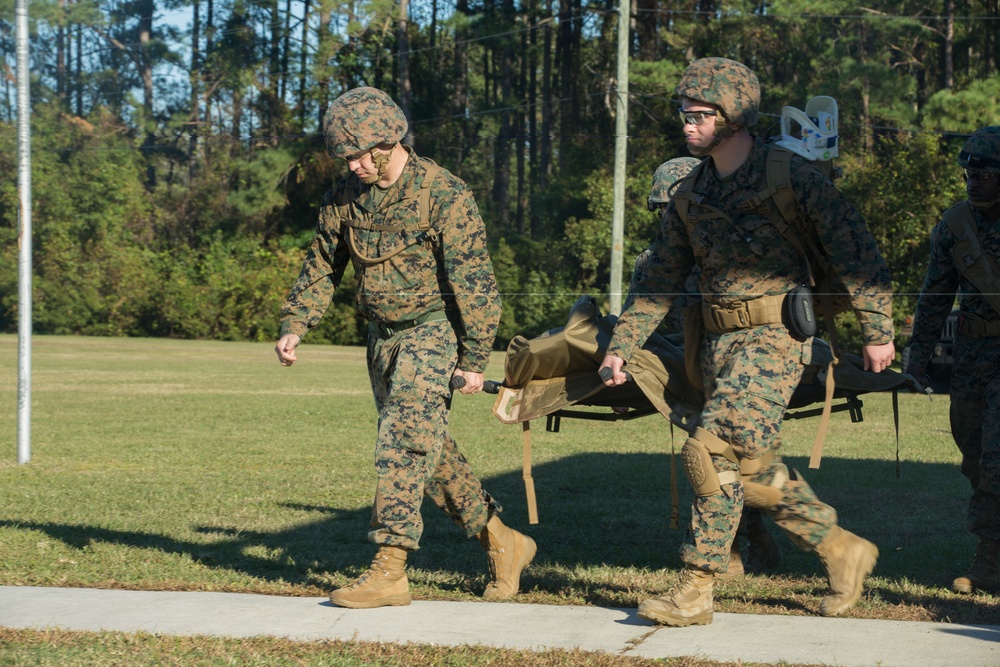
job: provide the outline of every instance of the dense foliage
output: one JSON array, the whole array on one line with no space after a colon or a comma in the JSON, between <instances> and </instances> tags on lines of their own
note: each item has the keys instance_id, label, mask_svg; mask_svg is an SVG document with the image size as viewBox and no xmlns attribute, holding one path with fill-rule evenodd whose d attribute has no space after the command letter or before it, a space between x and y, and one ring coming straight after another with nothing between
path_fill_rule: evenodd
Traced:
<instances>
[{"instance_id":1,"label":"dense foliage","mask_svg":"<svg viewBox=\"0 0 1000 667\"><path fill-rule=\"evenodd\" d=\"M412 122L408 143L462 177L472 186L491 233L491 248L505 306L499 345L518 333L533 335L559 323L577 295L609 293L617 11L613 2L494 0L442 2L306 0L38 0L31 3L34 325L37 332L269 340L277 333L278 311L313 230L319 196L345 169L326 156L316 127L328 101L357 84L382 87L398 100ZM652 237L656 221L644 207L652 173L658 163L684 153L671 90L691 58L722 54L754 67L764 87L762 134L776 134L782 105L802 107L812 95L832 95L841 105L843 188L864 212L893 270L899 316L912 310L927 257L927 234L941 210L965 195L955 157L964 136L982 125L1000 123L1000 11L997 0L860 3L850 0L823 3L636 0L631 4L630 95L625 267ZM0 166L8 176L0 187L0 332L17 329L17 195L14 2L0 1L0 31L6 74L0 99ZM346 285L312 340L359 343L361 329Z\"/></svg>"}]
</instances>

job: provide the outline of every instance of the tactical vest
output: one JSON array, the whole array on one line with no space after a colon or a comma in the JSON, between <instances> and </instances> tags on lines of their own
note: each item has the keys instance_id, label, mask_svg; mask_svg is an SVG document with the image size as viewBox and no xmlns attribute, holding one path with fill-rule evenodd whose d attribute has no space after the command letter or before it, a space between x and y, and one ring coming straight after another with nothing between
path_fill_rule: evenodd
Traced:
<instances>
[{"instance_id":1,"label":"tactical vest","mask_svg":"<svg viewBox=\"0 0 1000 667\"><path fill-rule=\"evenodd\" d=\"M791 161L793 152L772 144L768 149L762 188L754 196L739 204L741 211L763 214L801 255L806 263L814 299L815 313L825 320L832 356L826 371L825 399L820 422L811 454L809 468L818 468L832 410L832 402L835 390L834 368L839 362L836 352L837 340L834 316L839 313L851 311L852 307L846 288L837 276L832 262L809 227L810 223L799 208L798 198L791 185ZM691 190L707 166L704 160L685 178L679 181L672 200L680 217L685 224L703 219L721 218L731 222L731 218L721 210L702 203L702 196ZM820 169L829 176L834 175L832 164ZM696 360L689 360L689 368L700 368L700 363ZM770 199L774 206L766 205Z\"/></svg>"},{"instance_id":2,"label":"tactical vest","mask_svg":"<svg viewBox=\"0 0 1000 667\"><path fill-rule=\"evenodd\" d=\"M806 262L811 286L814 293L816 314L823 317L851 311L852 307L846 288L836 274L832 262L809 228L810 222L800 211L797 196L792 187L790 165L793 153L786 149L772 145L768 150L762 188L752 197L739 204L741 211L763 214L771 223L802 256ZM701 196L691 190L705 167L705 160L679 183L672 199L683 222L719 217L732 221L727 214L713 207L701 203ZM820 169L832 175L832 165L827 165L830 169ZM766 205L770 199L774 206Z\"/></svg>"},{"instance_id":3,"label":"tactical vest","mask_svg":"<svg viewBox=\"0 0 1000 667\"><path fill-rule=\"evenodd\" d=\"M335 202L336 215L342 226L347 228L346 235L350 251L353 257L364 266L371 266L388 260L411 246L400 247L389 253L376 257L370 257L362 253L357 247L354 236L354 229L395 232L419 231L418 242L423 242L433 248L438 236L438 231L430 227L430 187L442 168L429 159L421 158L426 164L425 175L419 186L415 186L415 181L410 183L409 190L399 202L404 203L413 199L418 199L419 220L416 226L404 225L386 225L373 222L370 213L366 211L364 217L357 219L352 214L351 207L353 199L348 191L344 190L340 201Z\"/></svg>"},{"instance_id":4,"label":"tactical vest","mask_svg":"<svg viewBox=\"0 0 1000 667\"><path fill-rule=\"evenodd\" d=\"M976 230L976 224L971 205L968 201L963 201L944 212L942 218L956 239L952 254L956 269L978 289L985 300L994 310L1000 313L1000 268L994 258L983 251Z\"/></svg>"}]
</instances>

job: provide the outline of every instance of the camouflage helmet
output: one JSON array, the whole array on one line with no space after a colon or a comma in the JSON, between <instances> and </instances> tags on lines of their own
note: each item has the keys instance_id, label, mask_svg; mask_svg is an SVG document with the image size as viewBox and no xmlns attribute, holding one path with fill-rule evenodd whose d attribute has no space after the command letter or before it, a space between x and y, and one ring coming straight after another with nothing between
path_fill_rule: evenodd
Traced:
<instances>
[{"instance_id":1,"label":"camouflage helmet","mask_svg":"<svg viewBox=\"0 0 1000 667\"><path fill-rule=\"evenodd\" d=\"M330 104L324 118L323 129L328 151L333 157L344 158L364 152L382 143L395 144L405 136L408 126L404 113L385 92L371 87L359 87L342 94Z\"/></svg>"},{"instance_id":2,"label":"camouflage helmet","mask_svg":"<svg viewBox=\"0 0 1000 667\"><path fill-rule=\"evenodd\" d=\"M749 127L757 124L760 101L760 88L758 79L754 72L744 65L733 60L717 57L708 57L694 61L684 72L681 80L674 92L680 97L718 106L730 122L745 127Z\"/></svg>"},{"instance_id":3,"label":"camouflage helmet","mask_svg":"<svg viewBox=\"0 0 1000 667\"><path fill-rule=\"evenodd\" d=\"M683 157L670 160L661 164L654 173L652 187L647 200L649 211L655 210L658 204L667 204L671 198L671 191L674 185L686 176L701 162L697 159L692 157Z\"/></svg>"},{"instance_id":4,"label":"camouflage helmet","mask_svg":"<svg viewBox=\"0 0 1000 667\"><path fill-rule=\"evenodd\" d=\"M995 173L1000 173L1000 126L986 126L973 133L965 143L958 157L958 164L965 169Z\"/></svg>"}]
</instances>

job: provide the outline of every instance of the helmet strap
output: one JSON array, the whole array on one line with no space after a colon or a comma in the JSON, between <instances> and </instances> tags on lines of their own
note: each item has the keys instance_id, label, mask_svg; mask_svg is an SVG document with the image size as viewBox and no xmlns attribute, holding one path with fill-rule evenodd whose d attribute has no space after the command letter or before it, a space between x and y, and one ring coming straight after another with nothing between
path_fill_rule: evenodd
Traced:
<instances>
[{"instance_id":1,"label":"helmet strap","mask_svg":"<svg viewBox=\"0 0 1000 667\"><path fill-rule=\"evenodd\" d=\"M995 205L1000 204L1000 194L992 200L987 201L979 200L975 200L969 199L970 205L977 209L984 210L992 208Z\"/></svg>"},{"instance_id":2,"label":"helmet strap","mask_svg":"<svg viewBox=\"0 0 1000 667\"><path fill-rule=\"evenodd\" d=\"M715 115L715 134L717 142L722 139L728 138L734 135L734 130L729 127L729 121L721 111Z\"/></svg>"},{"instance_id":3,"label":"helmet strap","mask_svg":"<svg viewBox=\"0 0 1000 667\"><path fill-rule=\"evenodd\" d=\"M373 163L377 170L379 180L383 177L391 158L392 153L396 146L395 144L386 152L377 149L377 147L373 147L370 151Z\"/></svg>"}]
</instances>

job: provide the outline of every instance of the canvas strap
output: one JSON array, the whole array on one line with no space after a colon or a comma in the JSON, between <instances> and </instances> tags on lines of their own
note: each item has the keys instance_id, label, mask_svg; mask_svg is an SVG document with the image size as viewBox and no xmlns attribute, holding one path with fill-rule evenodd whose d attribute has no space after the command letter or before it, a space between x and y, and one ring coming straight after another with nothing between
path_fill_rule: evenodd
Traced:
<instances>
[{"instance_id":1,"label":"canvas strap","mask_svg":"<svg viewBox=\"0 0 1000 667\"><path fill-rule=\"evenodd\" d=\"M524 421L522 424L523 454L522 475L524 481L529 519L529 524L539 524L536 498L534 484L531 469L531 460L532 456L530 432L530 421Z\"/></svg>"},{"instance_id":2,"label":"canvas strap","mask_svg":"<svg viewBox=\"0 0 1000 667\"><path fill-rule=\"evenodd\" d=\"M342 225L347 227L347 238L350 250L353 256L362 263L369 266L381 263L393 258L409 246L404 246L384 255L373 257L363 254L357 247L354 233L354 229L395 232L402 232L408 229L403 226L385 225L373 222L369 218L355 219L348 215L341 215ZM428 241L433 241L438 234L430 227L430 186L442 168L428 159L425 174L419 188L413 188L402 198L401 203L417 198L418 202L419 218L418 229L423 232Z\"/></svg>"}]
</instances>

